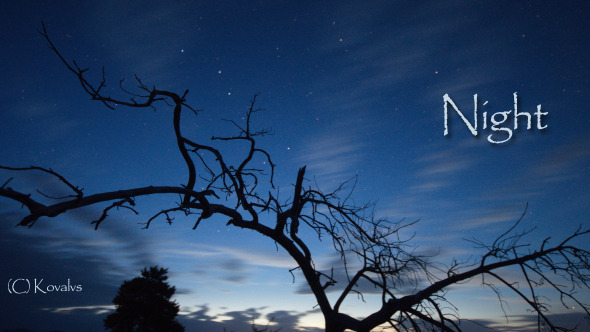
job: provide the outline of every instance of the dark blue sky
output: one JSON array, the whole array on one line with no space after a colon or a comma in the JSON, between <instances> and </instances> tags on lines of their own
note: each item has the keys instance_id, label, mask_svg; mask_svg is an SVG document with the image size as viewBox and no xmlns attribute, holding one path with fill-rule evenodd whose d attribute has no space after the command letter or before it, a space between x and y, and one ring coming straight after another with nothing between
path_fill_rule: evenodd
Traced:
<instances>
[{"instance_id":1,"label":"dark blue sky","mask_svg":"<svg viewBox=\"0 0 590 332\"><path fill-rule=\"evenodd\" d=\"M548 236L559 238L588 223L590 208L590 115L587 111L590 71L590 36L587 32L590 6L586 1L558 2L513 1L476 2L334 1L249 1L165 2L87 1L69 2L21 1L0 3L2 74L0 78L0 164L15 166L37 165L53 168L90 193L149 185L177 185L185 182L185 167L176 148L170 111L164 104L156 111L121 108L110 110L88 98L38 33L43 19L53 40L66 58L90 68L89 77L97 82L104 65L111 95L116 96L121 78L132 88L135 73L149 86L180 92L189 89L188 102L202 111L196 118L186 117L184 132L198 142L236 129L220 119L242 119L253 94L259 92L258 105L267 110L257 114L253 125L275 131L259 143L271 153L277 165L277 184L288 191L300 166L307 165L307 175L326 190L358 174L355 198L358 202L377 201L376 215L421 220L415 227L415 243L423 252L440 252L441 263L476 253L462 238L492 239L510 226L529 204L523 228L538 227L530 237L533 243ZM121 281L135 277L145 265L159 264L170 268L172 284L177 285L182 321L188 327L219 331L224 328L241 330L254 319L262 324L271 316L287 331L321 326L319 315L300 277L293 286L289 269L296 265L270 242L243 231L226 228L224 220L211 221L191 232L194 220L179 217L171 228L162 221L145 231L138 225L154 212L173 205L175 197L154 197L138 200L142 214L136 217L124 210L112 213L97 232L89 224L100 215L101 207L68 213L58 218L42 220L32 229L14 228L24 212L7 199L0 199L0 281L5 285L14 278L42 279L47 283L81 283L82 293L10 295L3 286L0 297L0 328L61 329L65 331L102 331L102 320ZM448 94L472 122L474 93L480 98L480 115L512 110L514 92L518 92L519 112L534 113L541 104L547 129L515 130L509 142L491 145L486 138L494 132L479 125L479 136L474 138L455 112L450 113L450 136L444 136L443 95ZM464 317L489 321L503 317L497 301L475 281L450 293ZM26 191L35 187L57 196L66 189L44 175L1 172L1 183L13 176L12 186ZM328 269L334 257L326 244L312 243L321 266ZM365 315L377 303L369 298L368 303L346 302L347 313ZM511 320L512 327L528 320L528 316ZM526 314L514 303L514 315Z\"/></svg>"}]
</instances>

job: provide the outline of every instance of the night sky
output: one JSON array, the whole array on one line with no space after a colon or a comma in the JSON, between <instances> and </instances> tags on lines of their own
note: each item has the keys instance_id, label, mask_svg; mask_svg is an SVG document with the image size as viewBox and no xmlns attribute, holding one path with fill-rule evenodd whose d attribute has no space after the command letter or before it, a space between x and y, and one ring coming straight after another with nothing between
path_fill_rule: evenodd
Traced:
<instances>
[{"instance_id":1,"label":"night sky","mask_svg":"<svg viewBox=\"0 0 590 332\"><path fill-rule=\"evenodd\" d=\"M529 205L521 229L537 228L528 237L535 246L550 235L556 242L587 223L590 212L590 55L590 3L586 1L490 1L486 2L394 1L149 1L133 3L129 1L1 1L0 6L1 75L0 80L0 164L18 167L33 165L53 168L89 194L150 185L179 185L186 182L186 167L176 147L171 108L162 103L157 110L118 107L113 111L90 99L37 32L44 21L51 38L65 57L89 68L89 80L98 82L104 65L109 95L120 96L118 81L133 90L135 73L149 86L181 93L189 88L188 103L202 111L195 117L185 113L183 132L195 141L207 143L212 135L231 135L236 128L224 119L242 121L253 95L258 92L257 106L266 109L254 115L253 126L275 132L259 140L277 165L275 182L286 199L300 167L307 165L306 177L326 191L351 178L358 179L353 196L356 202L377 202L375 214L393 219L420 220L409 232L417 252L439 254L432 260L449 265L453 257L466 258L480 254L467 239L490 241L510 227ZM171 227L161 218L145 231L140 224L161 209L174 206L176 197L153 196L137 199L139 217L127 210L113 211L96 232L91 224L106 206L90 207L40 221L32 228L14 227L27 212L8 199L0 198L0 329L26 328L35 331L103 331L102 320L112 309L112 301L121 283L138 275L143 266L167 266L181 311L179 318L188 331L248 331L250 322L265 325L271 318L285 331L320 331L324 322L301 275L288 273L297 264L270 241L251 232L227 227L223 218L208 220L192 232L194 218L177 215ZM532 323L523 306L506 292L510 318L508 323L493 292L475 279L447 293L463 317L512 331ZM58 197L68 190L46 174L0 171L0 184L12 177L11 186L42 198L33 188ZM83 286L80 292L14 295L6 291L8 282L17 278ZM457 112L449 106L449 135L445 135L443 95L448 95L472 125L475 93L478 99L478 134L475 138ZM513 109L516 92L518 111L532 114L532 128L527 131L524 117L515 131L513 111L499 127L513 130L492 131L492 120ZM342 308L354 317L377 310L379 298L369 295L366 303L351 298ZM326 269L337 259L329 243L310 242L319 266ZM579 320L579 312L556 305L551 309L565 320ZM546 115L537 123L538 104ZM236 153L236 147L224 146L225 153ZM483 129L483 112L487 112L487 128Z\"/></svg>"}]
</instances>

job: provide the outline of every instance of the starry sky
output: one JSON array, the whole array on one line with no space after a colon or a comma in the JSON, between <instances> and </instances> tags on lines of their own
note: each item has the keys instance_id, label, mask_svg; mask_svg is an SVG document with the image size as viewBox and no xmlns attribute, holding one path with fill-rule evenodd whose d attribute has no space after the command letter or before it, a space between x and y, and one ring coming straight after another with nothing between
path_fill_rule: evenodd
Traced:
<instances>
[{"instance_id":1,"label":"starry sky","mask_svg":"<svg viewBox=\"0 0 590 332\"><path fill-rule=\"evenodd\" d=\"M53 168L89 194L150 185L179 185L186 182L186 168L176 147L170 108L163 104L156 110L118 107L111 111L88 97L38 33L42 21L64 57L90 69L88 79L98 82L104 65L109 94L116 96L120 79L132 90L136 73L147 85L180 93L189 88L187 102L202 111L184 120L184 134L195 141L208 142L212 135L228 135L236 129L223 118L242 122L252 96L258 92L257 106L266 109L253 117L253 127L271 128L275 135L262 137L258 143L270 153L276 165L276 185L288 196L299 167L306 165L309 182L329 191L350 178L358 179L353 196L357 202L376 202L375 214L395 219L420 220L410 231L418 252L439 254L433 260L448 264L453 257L466 258L480 253L464 238L490 241L510 227L529 205L521 229L537 228L528 237L534 245L547 237L562 238L588 222L590 211L590 114L586 110L590 94L590 36L587 32L590 4L584 1L556 2L514 1L462 2L419 1L99 1L1 1L0 164L18 167L35 165ZM14 226L26 213L16 203L0 198L0 281L4 285L17 278L83 286L80 292L16 295L0 289L0 329L28 328L34 331L103 331L102 322L121 283L138 275L143 267L157 264L169 268L171 284L177 287L176 299L181 306L180 321L191 331L248 330L250 322L264 325L271 319L286 331L318 331L324 322L300 275L288 273L296 264L270 241L248 231L228 228L222 219L208 220L192 232L194 220L178 215L171 226L160 220L144 231L139 224L161 209L173 206L176 197L138 198L139 217L126 210L113 211L96 232L90 224L105 206L90 207L38 222L32 229ZM520 304L507 296L511 318L507 322L493 293L475 281L451 289L448 295L463 317L500 328L526 328L532 321ZM43 174L1 172L1 184L13 176L10 186L29 192L39 190L58 196L68 189ZM493 145L487 139L507 140L507 131L492 131L492 119L501 120L502 112L514 109L514 92L518 99L518 111L532 114L532 128L528 131L523 117L515 131L512 112L502 127L514 130L507 142ZM478 97L478 134L475 138L457 112L449 108L449 135L444 136L444 94L448 95L472 124L475 93ZM336 258L328 243L310 242L318 265L327 270ZM351 299L342 309L359 317L379 308L368 290L367 303ZM577 311L553 307L562 319L577 318ZM545 114L539 130L534 113L540 104ZM227 154L236 153L240 147L221 146ZM487 113L485 130L482 115Z\"/></svg>"}]
</instances>

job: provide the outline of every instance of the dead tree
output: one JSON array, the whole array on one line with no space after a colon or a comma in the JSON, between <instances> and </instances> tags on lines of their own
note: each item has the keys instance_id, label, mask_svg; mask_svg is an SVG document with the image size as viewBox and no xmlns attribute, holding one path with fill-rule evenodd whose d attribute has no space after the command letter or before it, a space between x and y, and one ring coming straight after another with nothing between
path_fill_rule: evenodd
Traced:
<instances>
[{"instance_id":1,"label":"dead tree","mask_svg":"<svg viewBox=\"0 0 590 332\"><path fill-rule=\"evenodd\" d=\"M499 285L511 289L538 317L538 328L559 331L568 330L554 324L549 316L547 300L538 294L540 286L552 288L565 307L576 306L590 316L589 305L583 302L576 291L589 288L590 251L573 244L583 237L587 244L590 230L580 228L568 237L550 246L549 237L536 247L523 242L528 232L516 232L516 224L490 244L472 241L485 252L480 258L469 263L455 263L445 268L430 263L428 258L413 253L406 239L400 238L400 231L414 223L375 218L370 204L359 206L353 203L345 183L332 192L324 192L309 185L305 178L305 166L299 169L290 199L282 202L272 190L263 192L259 187L263 182L274 189L274 164L268 152L257 146L257 137L269 134L268 130L255 131L251 126L253 117L258 110L255 106L256 94L252 100L244 124L233 123L238 130L234 136L212 137L212 142L205 144L192 140L181 132L182 111L198 112L186 103L187 90L180 94L147 86L136 76L137 92L132 92L121 86L123 98L112 98L102 93L107 81L103 70L102 79L95 85L86 78L87 69L65 59L54 45L43 25L41 32L52 49L69 71L73 73L88 96L110 108L121 106L136 108L152 108L169 105L172 109L171 117L178 150L187 170L186 184L182 186L153 186L121 189L88 195L53 169L34 166L21 168L2 166L6 171L39 171L55 177L73 193L66 197L52 198L45 195L38 197L10 188L8 179L0 188L0 195L19 203L29 211L18 225L31 227L43 217L56 217L70 210L92 205L105 204L104 211L92 223L97 229L115 207L136 211L135 201L146 195L174 195L180 197L176 205L167 207L147 219L145 227L160 218L172 223L173 215L178 213L196 217L193 229L214 215L225 217L228 226L251 230L273 241L291 256L297 269L301 271L325 319L325 330L332 332L348 330L369 331L379 326L388 326L398 331L413 330L461 331L458 314L446 300L445 292L449 287L477 277L495 291ZM333 273L316 268L313 255L308 246L300 237L303 232L308 232L329 243L340 256L347 280L335 280ZM370 283L381 292L381 305L371 314L361 319L340 311L342 304L351 294L363 296L358 286L361 281ZM229 141L241 141L247 146L240 161L232 165L215 145ZM340 294L333 303L327 295L337 283L344 283ZM511 280L502 273L508 268L519 269L521 279ZM428 285L407 294L408 283L418 286L417 280ZM255 158L264 158L268 169L253 166Z\"/></svg>"}]
</instances>

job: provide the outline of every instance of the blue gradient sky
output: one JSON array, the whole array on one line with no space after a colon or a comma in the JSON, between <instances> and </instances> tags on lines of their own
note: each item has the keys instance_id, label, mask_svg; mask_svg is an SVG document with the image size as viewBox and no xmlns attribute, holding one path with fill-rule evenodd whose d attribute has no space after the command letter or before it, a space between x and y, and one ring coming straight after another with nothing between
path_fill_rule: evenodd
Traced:
<instances>
[{"instance_id":1,"label":"blue gradient sky","mask_svg":"<svg viewBox=\"0 0 590 332\"><path fill-rule=\"evenodd\" d=\"M560 239L588 222L590 207L590 116L588 112L590 65L589 2L556 2L512 1L476 2L335 1L143 2L110 1L6 2L0 3L2 74L0 78L0 164L15 166L37 165L53 168L84 189L86 194L150 185L179 185L186 181L185 166L175 146L171 113L165 105L155 111L119 108L112 111L89 99L37 32L42 20L63 56L91 69L89 76L98 81L103 64L114 95L119 80L139 75L147 85L179 92L189 88L188 102L203 111L195 118L186 117L185 135L206 142L210 136L232 133L233 127L220 119L242 119L254 93L262 92L257 104L267 110L253 118L255 127L272 128L275 134L260 140L277 164L276 183L287 196L300 166L307 165L307 176L326 190L357 175L356 202L377 201L376 215L421 220L413 229L417 251L438 254L441 263L478 254L464 238L495 239L529 207L522 228L538 227L529 237L534 244L548 236ZM119 285L148 265L158 264L170 268L170 282L177 287L182 323L191 330L244 330L251 321L263 324L272 316L284 330L315 330L323 321L300 276L288 273L296 265L271 242L247 231L227 228L223 219L209 220L192 232L193 219L178 216L171 227L161 220L145 231L138 225L160 209L173 206L175 197L139 198L140 217L125 210L114 212L96 232L89 223L100 215L102 207L93 207L40 221L33 229L13 227L24 214L17 204L0 198L0 280L4 286L12 278L26 278L61 284L69 281L84 286L81 293L13 295L0 290L0 329L21 327L35 330L98 331ZM488 114L513 109L513 93L518 92L519 111L533 113L539 103L547 113L545 130L518 130L507 144L489 144L489 128L474 138L456 114L451 112L451 135L444 137L443 95L448 93L466 115L473 113L473 95L477 93ZM474 280L449 292L463 317L514 327L531 323L519 304L508 298L512 317L507 324L494 294ZM10 186L27 190L36 187L58 196L67 189L41 174L18 173ZM377 300L368 295L366 304L352 299L342 309L356 317L377 309ZM328 269L335 258L328 245L311 241L319 267ZM576 312L555 306L556 313L575 316ZM2 183L13 175L1 172Z\"/></svg>"}]
</instances>

